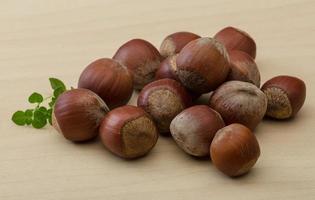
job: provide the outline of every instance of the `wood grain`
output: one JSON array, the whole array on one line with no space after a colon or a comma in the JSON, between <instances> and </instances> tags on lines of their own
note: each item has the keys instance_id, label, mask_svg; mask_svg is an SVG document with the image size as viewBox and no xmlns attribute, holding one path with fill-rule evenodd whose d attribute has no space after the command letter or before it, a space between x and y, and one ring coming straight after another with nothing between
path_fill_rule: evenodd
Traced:
<instances>
[{"instance_id":1,"label":"wood grain","mask_svg":"<svg viewBox=\"0 0 315 200\"><path fill-rule=\"evenodd\" d=\"M0 199L12 200L19 199L68 199L242 199L315 199L315 139L314 128L315 68L314 63L315 41L315 1L295 0L252 1L248 0L200 1L161 1L93 0L46 1L24 0L0 0L0 86L1 90L0 101ZM34 91L50 94L48 77L57 77L63 80L69 85L76 86L79 74L87 64L100 57L111 57L119 46L126 41L133 38L144 38L158 46L166 35L176 31L187 30L206 36L211 36L226 25L232 25L248 31L256 40L258 48L257 62L264 81L278 74L287 74L301 77L307 83L307 96L306 103L294 120L280 122L265 120L258 127L256 134L261 145L262 155L256 166L248 175L238 179L230 179L218 172L209 160L197 160L183 153L170 138L161 137L153 151L144 158L130 162L117 158L106 151L98 140L85 144L74 144L65 140L50 127L40 130L16 126L10 120L12 113L18 109L27 108L27 96ZM136 94L130 103L135 104Z\"/></svg>"}]
</instances>

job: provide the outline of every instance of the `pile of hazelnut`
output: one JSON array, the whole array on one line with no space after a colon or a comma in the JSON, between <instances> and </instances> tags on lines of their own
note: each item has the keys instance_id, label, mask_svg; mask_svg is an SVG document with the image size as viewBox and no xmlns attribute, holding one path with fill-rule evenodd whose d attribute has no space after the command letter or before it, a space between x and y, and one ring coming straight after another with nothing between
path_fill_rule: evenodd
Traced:
<instances>
[{"instance_id":1,"label":"pile of hazelnut","mask_svg":"<svg viewBox=\"0 0 315 200\"><path fill-rule=\"evenodd\" d=\"M217 33L214 38L202 37L190 32L177 32L166 37L163 41L159 51L150 43L141 39L133 39L122 45L111 59L103 58L95 61L86 67L79 78L78 89L73 89L65 92L57 99L53 113L53 125L66 139L76 142L89 140L99 135L105 147L114 154L127 159L137 158L145 155L154 147L157 142L159 134L171 136L182 150L193 156L200 157L210 156L215 167L230 177L239 176L248 172L254 165L260 155L260 148L253 131L265 115L278 120L291 118L299 111L305 101L306 89L304 82L296 77L288 76L278 76L268 80L260 89L260 73L255 62L256 52L256 45L254 40L245 32L232 27L227 27ZM197 105L196 101L201 95L211 92L208 105ZM127 105L134 90L139 91L137 106Z\"/></svg>"}]
</instances>

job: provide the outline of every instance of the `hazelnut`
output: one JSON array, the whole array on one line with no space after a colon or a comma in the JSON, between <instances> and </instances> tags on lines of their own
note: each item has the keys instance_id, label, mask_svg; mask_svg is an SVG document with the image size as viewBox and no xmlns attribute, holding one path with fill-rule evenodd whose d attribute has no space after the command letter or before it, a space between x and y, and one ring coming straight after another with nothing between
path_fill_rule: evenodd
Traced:
<instances>
[{"instance_id":1,"label":"hazelnut","mask_svg":"<svg viewBox=\"0 0 315 200\"><path fill-rule=\"evenodd\" d=\"M162 56L166 58L167 57L174 55L180 52L183 47L191 41L197 39L201 37L191 32L177 32L167 36L163 41L160 48L160 52Z\"/></svg>"},{"instance_id":2,"label":"hazelnut","mask_svg":"<svg viewBox=\"0 0 315 200\"><path fill-rule=\"evenodd\" d=\"M246 53L241 51L235 50L229 52L230 62L230 72L228 76L227 80L237 80L251 83L257 86L258 87L260 87L260 74L257 66L254 60Z\"/></svg>"},{"instance_id":3,"label":"hazelnut","mask_svg":"<svg viewBox=\"0 0 315 200\"><path fill-rule=\"evenodd\" d=\"M85 141L94 138L98 134L98 130L100 123L102 119L109 110L103 100L99 97L93 92L89 90L85 89L72 89L61 94L57 99L54 107L52 119L53 125L58 132L62 133L65 138L72 141L77 142Z\"/></svg>"},{"instance_id":4,"label":"hazelnut","mask_svg":"<svg viewBox=\"0 0 315 200\"><path fill-rule=\"evenodd\" d=\"M188 43L180 52L177 57L177 75L183 85L189 90L197 94L207 93L215 89L224 82L228 74L229 70L229 58L224 46L220 43L214 39L210 38L199 38Z\"/></svg>"},{"instance_id":5,"label":"hazelnut","mask_svg":"<svg viewBox=\"0 0 315 200\"><path fill-rule=\"evenodd\" d=\"M177 54L176 54L165 59L161 64L156 73L155 79L157 80L167 78L172 79L178 81L180 81L176 74L177 72L177 67L176 60ZM202 94L197 94L191 91L188 91L192 98L192 100L194 100L198 99L201 95Z\"/></svg>"},{"instance_id":6,"label":"hazelnut","mask_svg":"<svg viewBox=\"0 0 315 200\"><path fill-rule=\"evenodd\" d=\"M170 56L163 61L159 67L155 75L155 79L157 80L165 78L173 79L177 81L180 81L176 74L177 67L176 62L177 54L175 55Z\"/></svg>"},{"instance_id":7,"label":"hazelnut","mask_svg":"<svg viewBox=\"0 0 315 200\"><path fill-rule=\"evenodd\" d=\"M78 87L88 89L96 93L105 101L109 108L113 108L127 104L133 92L133 86L132 75L128 72L127 68L116 61L108 58L102 58L104 59L99 59L93 62L85 68L80 77L78 83Z\"/></svg>"},{"instance_id":8,"label":"hazelnut","mask_svg":"<svg viewBox=\"0 0 315 200\"><path fill-rule=\"evenodd\" d=\"M267 98L265 94L258 88L254 85L250 83L238 81L228 81L215 90L210 99L210 106L215 110L220 113L226 124L238 123L242 124L246 126L252 130L257 126L264 116L267 108Z\"/></svg>"},{"instance_id":9,"label":"hazelnut","mask_svg":"<svg viewBox=\"0 0 315 200\"><path fill-rule=\"evenodd\" d=\"M266 115L273 118L278 119L286 119L294 116L300 110L304 103L306 96L306 87L304 82L298 78L290 76L278 76L269 80L262 86L262 90L266 95L268 99L268 105Z\"/></svg>"},{"instance_id":10,"label":"hazelnut","mask_svg":"<svg viewBox=\"0 0 315 200\"><path fill-rule=\"evenodd\" d=\"M256 44L255 42L249 34L244 31L241 30L233 27L226 27L217 33L214 37L216 39L222 43L229 51L232 50L239 50L245 52L249 55L254 59L255 59L256 55Z\"/></svg>"},{"instance_id":11,"label":"hazelnut","mask_svg":"<svg viewBox=\"0 0 315 200\"><path fill-rule=\"evenodd\" d=\"M158 131L153 121L149 115L142 109L134 106L127 105L111 110L105 117L102 122L99 130L102 141L106 148L116 155L117 155L123 158L128 158L128 159L141 157L149 152L155 145L157 141L158 137Z\"/></svg>"},{"instance_id":12,"label":"hazelnut","mask_svg":"<svg viewBox=\"0 0 315 200\"><path fill-rule=\"evenodd\" d=\"M192 104L190 96L182 85L178 82L174 80L170 79L162 79L153 82L145 86L139 94L138 98L137 105L142 108L151 115L156 124L158 128L160 133L169 133L169 128L170 124L174 117L178 114L183 110Z\"/></svg>"},{"instance_id":13,"label":"hazelnut","mask_svg":"<svg viewBox=\"0 0 315 200\"><path fill-rule=\"evenodd\" d=\"M182 149L187 153L191 155L201 157L205 156L209 156L209 151L210 145L215 134L218 130L224 127L224 122L219 113L212 109L208 106L204 105L198 105L186 109L176 116L172 121L170 127L171 134L178 146Z\"/></svg>"},{"instance_id":14,"label":"hazelnut","mask_svg":"<svg viewBox=\"0 0 315 200\"><path fill-rule=\"evenodd\" d=\"M232 124L219 130L216 134L211 144L210 148L210 152L212 161L216 168L225 174L232 177L238 176L242 175L246 173L254 166L258 159L260 155L260 149L259 144L254 134L246 127L240 124Z\"/></svg>"},{"instance_id":15,"label":"hazelnut","mask_svg":"<svg viewBox=\"0 0 315 200\"><path fill-rule=\"evenodd\" d=\"M120 47L112 58L126 66L133 75L134 81L134 89L140 90L147 84L153 81L155 77L155 73L159 66L162 59L162 57L157 49L150 43L144 40L140 39L134 39L129 41Z\"/></svg>"}]
</instances>

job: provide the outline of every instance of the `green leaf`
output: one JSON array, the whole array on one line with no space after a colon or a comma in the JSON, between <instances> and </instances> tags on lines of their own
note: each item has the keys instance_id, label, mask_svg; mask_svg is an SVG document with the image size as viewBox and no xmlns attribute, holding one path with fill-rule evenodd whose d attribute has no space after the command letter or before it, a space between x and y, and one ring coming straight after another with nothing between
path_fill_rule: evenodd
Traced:
<instances>
[{"instance_id":1,"label":"green leaf","mask_svg":"<svg viewBox=\"0 0 315 200\"><path fill-rule=\"evenodd\" d=\"M32 122L32 126L37 129L43 128L47 123L47 120L45 119L37 119L35 118Z\"/></svg>"},{"instance_id":2,"label":"green leaf","mask_svg":"<svg viewBox=\"0 0 315 200\"><path fill-rule=\"evenodd\" d=\"M54 96L51 101L50 103L49 101L49 106L52 108L54 106L56 99Z\"/></svg>"},{"instance_id":3,"label":"green leaf","mask_svg":"<svg viewBox=\"0 0 315 200\"><path fill-rule=\"evenodd\" d=\"M47 121L46 114L42 112L39 110L35 110L34 115L33 121L32 122L32 126L35 128L39 129L43 127L47 124Z\"/></svg>"},{"instance_id":4,"label":"green leaf","mask_svg":"<svg viewBox=\"0 0 315 200\"><path fill-rule=\"evenodd\" d=\"M48 109L47 114L48 112L47 118L51 126L52 124L52 109Z\"/></svg>"},{"instance_id":5,"label":"green leaf","mask_svg":"<svg viewBox=\"0 0 315 200\"><path fill-rule=\"evenodd\" d=\"M52 125L53 125L52 122L52 118L51 115L48 119L49 124Z\"/></svg>"},{"instance_id":6,"label":"green leaf","mask_svg":"<svg viewBox=\"0 0 315 200\"><path fill-rule=\"evenodd\" d=\"M31 125L33 120L32 118L26 118L26 123L27 125Z\"/></svg>"},{"instance_id":7,"label":"green leaf","mask_svg":"<svg viewBox=\"0 0 315 200\"><path fill-rule=\"evenodd\" d=\"M33 109L27 109L25 112L25 116L28 117L32 117L33 115Z\"/></svg>"},{"instance_id":8,"label":"green leaf","mask_svg":"<svg viewBox=\"0 0 315 200\"><path fill-rule=\"evenodd\" d=\"M54 97L57 98L58 98L60 94L61 94L66 90L64 88L60 87L54 90Z\"/></svg>"},{"instance_id":9,"label":"green leaf","mask_svg":"<svg viewBox=\"0 0 315 200\"><path fill-rule=\"evenodd\" d=\"M48 115L51 116L52 114L52 109L51 108L47 110Z\"/></svg>"},{"instance_id":10,"label":"green leaf","mask_svg":"<svg viewBox=\"0 0 315 200\"><path fill-rule=\"evenodd\" d=\"M32 123L33 119L33 109L27 109L25 112L26 121L25 121L27 125L30 125Z\"/></svg>"},{"instance_id":11,"label":"green leaf","mask_svg":"<svg viewBox=\"0 0 315 200\"><path fill-rule=\"evenodd\" d=\"M12 121L16 124L22 126L26 124L26 117L24 112L22 111L18 111L14 113L12 117Z\"/></svg>"},{"instance_id":12,"label":"green leaf","mask_svg":"<svg viewBox=\"0 0 315 200\"><path fill-rule=\"evenodd\" d=\"M49 78L50 83L53 90L56 90L58 88L64 88L62 89L66 90L66 87L64 83L60 80L56 78Z\"/></svg>"},{"instance_id":13,"label":"green leaf","mask_svg":"<svg viewBox=\"0 0 315 200\"><path fill-rule=\"evenodd\" d=\"M48 111L46 107L41 106L40 108L39 106L39 108L35 110L37 116L43 117L44 119L44 116L47 120L48 118Z\"/></svg>"},{"instance_id":14,"label":"green leaf","mask_svg":"<svg viewBox=\"0 0 315 200\"><path fill-rule=\"evenodd\" d=\"M47 108L42 106L40 107L36 110L42 113L42 114L46 116L47 114Z\"/></svg>"},{"instance_id":15,"label":"green leaf","mask_svg":"<svg viewBox=\"0 0 315 200\"><path fill-rule=\"evenodd\" d=\"M35 92L33 93L29 96L28 101L31 103L39 103L43 102L43 96L40 94Z\"/></svg>"}]
</instances>

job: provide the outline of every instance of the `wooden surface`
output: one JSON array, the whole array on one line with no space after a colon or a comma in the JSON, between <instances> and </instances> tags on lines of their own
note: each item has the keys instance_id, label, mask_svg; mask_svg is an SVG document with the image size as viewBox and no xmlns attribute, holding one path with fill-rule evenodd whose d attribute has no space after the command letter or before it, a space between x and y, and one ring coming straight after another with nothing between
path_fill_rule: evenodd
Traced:
<instances>
[{"instance_id":1,"label":"wooden surface","mask_svg":"<svg viewBox=\"0 0 315 200\"><path fill-rule=\"evenodd\" d=\"M0 7L0 120L0 199L10 200L85 199L234 199L315 199L315 112L315 66L314 62L315 44L315 2L303 0L237 1L232 0L216 1L175 1L163 0L157 1L97 0L91 1L79 0L75 1L33 0L0 0ZM74 144L65 140L50 127L40 130L14 125L9 118L15 110L28 108L27 98L34 90L48 95L50 91L48 77L57 77L65 81L68 86L76 86L79 74L87 64L100 57L111 57L117 48L124 42L133 38L144 38L159 46L164 36L176 31L187 30L206 36L211 36L227 25L237 26L249 32L256 40L258 48L257 62L261 72L263 82L277 74L289 74L303 78L307 85L307 97L305 105L294 120L280 122L265 120L259 126L256 133L260 143L262 154L256 166L248 175L238 179L230 179L218 172L209 160L198 160L184 154L170 138L161 137L153 151L146 157L130 162L119 159L106 151L98 140L85 144ZM131 103L136 102L134 97Z\"/></svg>"}]
</instances>

